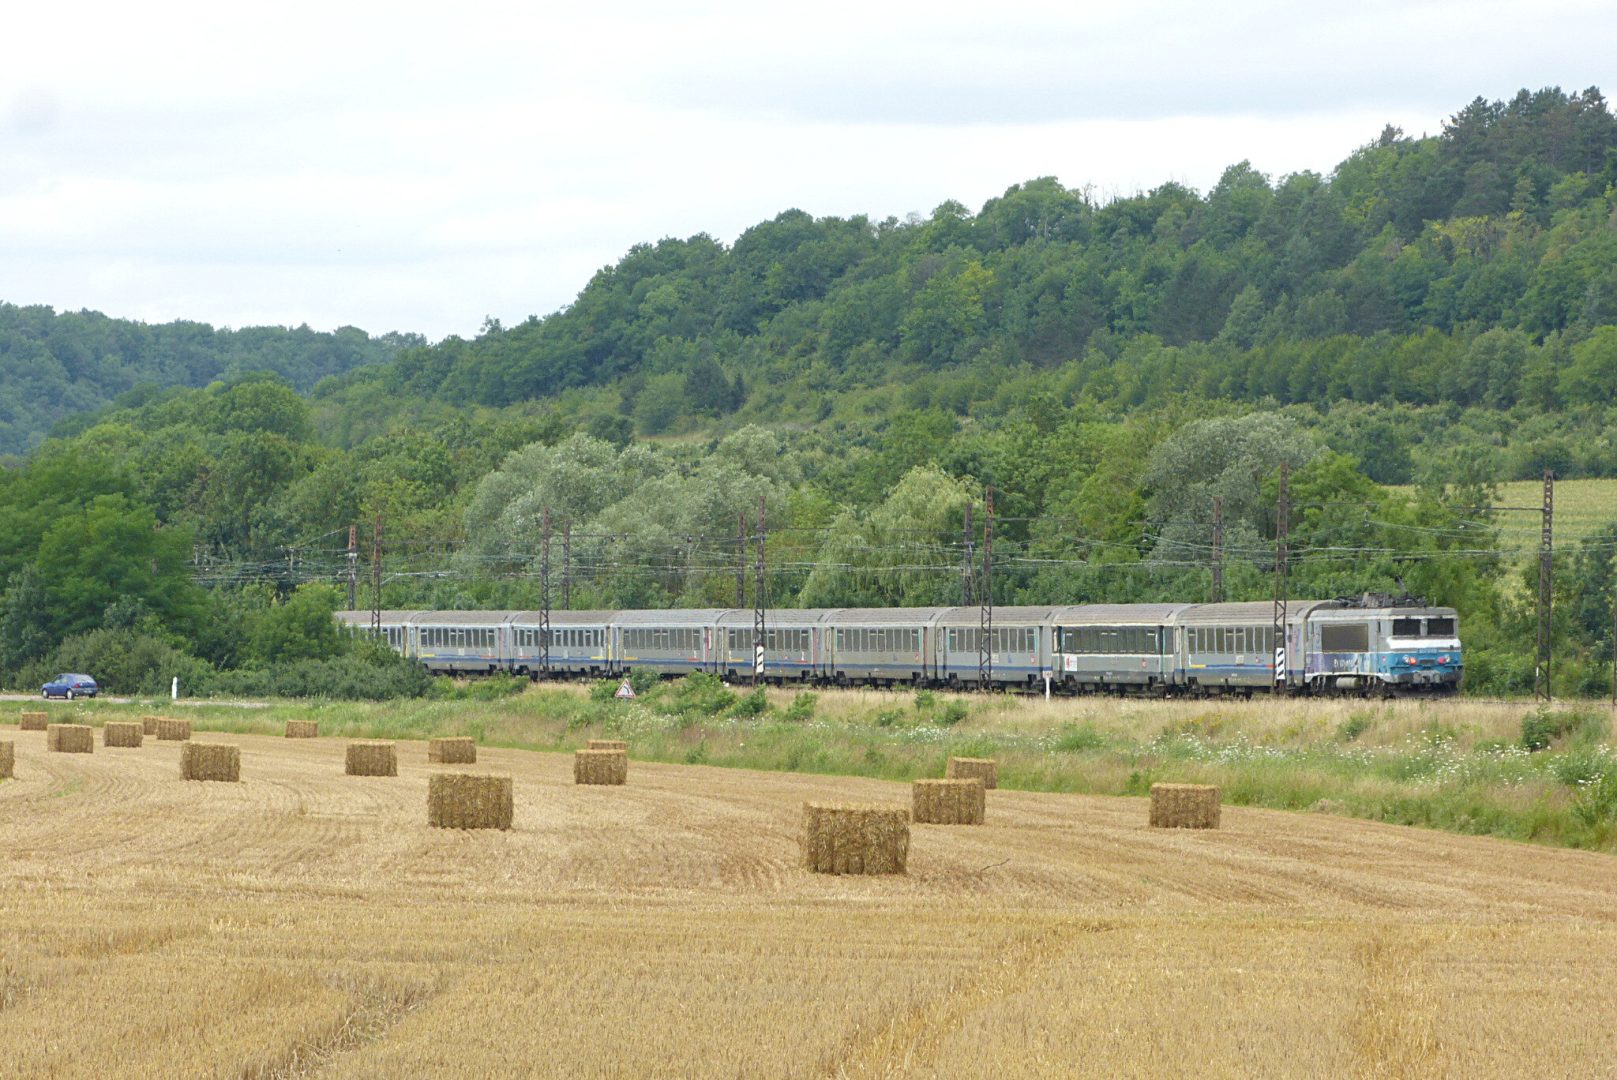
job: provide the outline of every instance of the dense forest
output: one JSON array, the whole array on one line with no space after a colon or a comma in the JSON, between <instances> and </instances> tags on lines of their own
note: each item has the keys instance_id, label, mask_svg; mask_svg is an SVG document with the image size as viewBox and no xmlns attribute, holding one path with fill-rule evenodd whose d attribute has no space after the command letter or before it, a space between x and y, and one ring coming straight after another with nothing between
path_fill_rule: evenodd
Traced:
<instances>
[{"instance_id":1,"label":"dense forest","mask_svg":"<svg viewBox=\"0 0 1617 1080\"><path fill-rule=\"evenodd\" d=\"M254 371L273 371L304 392L323 378L390 359L403 348L426 344L419 335L389 334L376 339L351 326L327 334L307 328L255 327L229 331L190 321L153 325L111 318L96 312L60 313L43 306L22 307L0 302L0 454L23 452L39 444L57 422L81 416L107 406L124 394L128 403L153 390L177 386L202 387L219 378Z\"/></svg>"},{"instance_id":2,"label":"dense forest","mask_svg":"<svg viewBox=\"0 0 1617 1080\"><path fill-rule=\"evenodd\" d=\"M821 218L790 210L724 244L705 236L640 245L590 279L570 307L508 328L490 320L474 340L195 330L0 307L0 359L27 346L113 403L86 400L0 482L0 672L24 685L47 668L97 668L134 689L179 666L201 688L368 694L420 691L420 682L373 650L334 639L327 612L342 599L349 525L359 523L360 605L368 605L372 524L382 519L385 606L536 606L544 512L553 521L552 591L575 607L733 604L747 518L766 504L770 605L947 604L961 596L967 506L981 527L989 485L996 509L993 588L997 603L1204 599L1209 588L1212 498L1223 502L1227 595L1268 596L1278 464L1292 466L1292 592L1303 597L1406 590L1462 610L1473 688L1508 692L1532 685L1530 589L1487 505L1492 483L1520 477L1617 477L1617 122L1599 91L1547 90L1466 105L1430 138L1387 129L1330 173L1269 177L1238 163L1205 195L1174 184L1104 203L1047 177L1015 185L974 213L954 202L909 221ZM1614 524L1557 554L1559 691L1590 691L1606 685L1617 534Z\"/></svg>"}]
</instances>

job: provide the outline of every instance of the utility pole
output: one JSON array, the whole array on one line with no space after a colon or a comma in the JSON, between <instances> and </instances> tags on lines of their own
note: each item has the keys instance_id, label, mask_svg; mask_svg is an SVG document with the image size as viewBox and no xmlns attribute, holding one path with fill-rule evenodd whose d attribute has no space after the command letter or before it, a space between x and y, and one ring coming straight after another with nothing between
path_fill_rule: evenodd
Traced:
<instances>
[{"instance_id":1,"label":"utility pole","mask_svg":"<svg viewBox=\"0 0 1617 1080\"><path fill-rule=\"evenodd\" d=\"M1280 464L1276 516L1276 537L1273 617L1274 681L1279 693L1289 692L1287 634L1287 607L1289 556L1288 548L1290 507L1289 502L1289 463L1283 460Z\"/></svg>"},{"instance_id":2,"label":"utility pole","mask_svg":"<svg viewBox=\"0 0 1617 1080\"><path fill-rule=\"evenodd\" d=\"M985 487L984 525L980 603L980 624L978 689L985 692L991 689L993 669L992 654L993 616L993 594L992 579L994 522L993 489L992 485Z\"/></svg>"},{"instance_id":3,"label":"utility pole","mask_svg":"<svg viewBox=\"0 0 1617 1080\"><path fill-rule=\"evenodd\" d=\"M1539 576L1537 658L1535 673L1535 698L1547 703L1552 700L1552 614L1553 493L1554 482L1553 471L1545 469L1544 479Z\"/></svg>"},{"instance_id":4,"label":"utility pole","mask_svg":"<svg viewBox=\"0 0 1617 1080\"><path fill-rule=\"evenodd\" d=\"M381 603L383 536L383 519L381 514L377 513L374 520L371 562L372 580L372 634L379 636L381 632Z\"/></svg>"},{"instance_id":5,"label":"utility pole","mask_svg":"<svg viewBox=\"0 0 1617 1080\"><path fill-rule=\"evenodd\" d=\"M746 564L747 526L745 511L738 511L738 529L736 547L735 579L736 583L736 609L744 609L746 605Z\"/></svg>"},{"instance_id":6,"label":"utility pole","mask_svg":"<svg viewBox=\"0 0 1617 1080\"><path fill-rule=\"evenodd\" d=\"M350 524L347 554L347 587L347 610L352 611L356 610L357 600L357 524Z\"/></svg>"},{"instance_id":7,"label":"utility pole","mask_svg":"<svg viewBox=\"0 0 1617 1080\"><path fill-rule=\"evenodd\" d=\"M551 519L550 508L546 506L542 509L541 530L541 622L539 646L539 658L541 673L548 677L550 672L551 612L550 563Z\"/></svg>"},{"instance_id":8,"label":"utility pole","mask_svg":"<svg viewBox=\"0 0 1617 1080\"><path fill-rule=\"evenodd\" d=\"M562 578L562 605L564 610L571 610L571 583L572 569L570 548L571 526L570 519L565 519L562 526L562 557L563 561Z\"/></svg>"},{"instance_id":9,"label":"utility pole","mask_svg":"<svg viewBox=\"0 0 1617 1080\"><path fill-rule=\"evenodd\" d=\"M973 505L969 502L965 505L964 516L963 558L962 569L962 606L969 607L974 604L974 546L973 523Z\"/></svg>"},{"instance_id":10,"label":"utility pole","mask_svg":"<svg viewBox=\"0 0 1617 1080\"><path fill-rule=\"evenodd\" d=\"M1223 533L1222 497L1215 495L1212 501L1211 581L1210 603L1221 603L1223 599Z\"/></svg>"},{"instance_id":11,"label":"utility pole","mask_svg":"<svg viewBox=\"0 0 1617 1080\"><path fill-rule=\"evenodd\" d=\"M766 531L765 498L760 495L757 522L755 605L753 687L761 687L764 683L766 624L766 574L765 553Z\"/></svg>"}]
</instances>

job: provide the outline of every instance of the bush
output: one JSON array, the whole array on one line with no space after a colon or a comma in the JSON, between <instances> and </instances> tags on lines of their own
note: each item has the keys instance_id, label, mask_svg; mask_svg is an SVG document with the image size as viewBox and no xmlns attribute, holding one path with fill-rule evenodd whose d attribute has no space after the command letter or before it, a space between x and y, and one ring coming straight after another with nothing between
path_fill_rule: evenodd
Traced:
<instances>
[{"instance_id":1,"label":"bush","mask_svg":"<svg viewBox=\"0 0 1617 1080\"><path fill-rule=\"evenodd\" d=\"M1373 713L1357 710L1338 726L1336 733L1337 739L1342 742L1353 742L1370 727L1373 721Z\"/></svg>"},{"instance_id":2,"label":"bush","mask_svg":"<svg viewBox=\"0 0 1617 1080\"><path fill-rule=\"evenodd\" d=\"M37 693L39 686L61 672L84 672L96 680L104 694L168 695L173 677L180 677L182 693L194 693L209 683L215 674L210 665L185 653L158 636L128 628L96 630L67 638L42 659L24 667L17 678L22 689Z\"/></svg>"},{"instance_id":3,"label":"bush","mask_svg":"<svg viewBox=\"0 0 1617 1080\"><path fill-rule=\"evenodd\" d=\"M356 649L347 655L321 660L304 660L260 670L244 670L217 673L205 684L201 691L213 696L324 698L348 700L380 700L424 696L433 690L434 679L420 664L387 650L378 653L368 649Z\"/></svg>"},{"instance_id":4,"label":"bush","mask_svg":"<svg viewBox=\"0 0 1617 1080\"><path fill-rule=\"evenodd\" d=\"M1080 725L1067 724L1063 726L1052 744L1052 749L1060 752L1079 753L1096 750L1105 746L1107 741L1104 735L1088 723Z\"/></svg>"},{"instance_id":5,"label":"bush","mask_svg":"<svg viewBox=\"0 0 1617 1080\"><path fill-rule=\"evenodd\" d=\"M1617 771L1582 785L1573 803L1573 813L1579 822L1590 828L1617 823Z\"/></svg>"},{"instance_id":6,"label":"bush","mask_svg":"<svg viewBox=\"0 0 1617 1080\"><path fill-rule=\"evenodd\" d=\"M1606 752L1584 748L1568 751L1554 759L1550 765L1550 770L1560 782L1569 787L1578 788L1599 782L1605 774L1617 772L1617 762Z\"/></svg>"},{"instance_id":7,"label":"bush","mask_svg":"<svg viewBox=\"0 0 1617 1080\"><path fill-rule=\"evenodd\" d=\"M769 707L768 701L763 688L759 687L739 699L731 710L731 715L740 718L757 718L767 712Z\"/></svg>"},{"instance_id":8,"label":"bush","mask_svg":"<svg viewBox=\"0 0 1617 1080\"><path fill-rule=\"evenodd\" d=\"M936 695L930 690L923 689L916 692L914 700L915 709L919 712L923 712L929 710L935 706L936 702Z\"/></svg>"},{"instance_id":9,"label":"bush","mask_svg":"<svg viewBox=\"0 0 1617 1080\"><path fill-rule=\"evenodd\" d=\"M817 695L808 691L804 691L797 694L783 714L784 719L796 722L807 721L813 717L817 702Z\"/></svg>"},{"instance_id":10,"label":"bush","mask_svg":"<svg viewBox=\"0 0 1617 1080\"><path fill-rule=\"evenodd\" d=\"M1606 731L1606 721L1602 715L1574 710L1550 711L1542 707L1522 719L1521 725L1520 746L1531 752L1544 750L1557 740L1569 735L1576 736L1579 742L1594 742L1603 737Z\"/></svg>"},{"instance_id":11,"label":"bush","mask_svg":"<svg viewBox=\"0 0 1617 1080\"><path fill-rule=\"evenodd\" d=\"M952 727L965 719L969 714L969 707L963 702L957 700L947 703L936 719L941 726Z\"/></svg>"},{"instance_id":12,"label":"bush","mask_svg":"<svg viewBox=\"0 0 1617 1080\"><path fill-rule=\"evenodd\" d=\"M737 695L726 687L716 675L698 672L685 677L676 684L669 705L672 713L688 720L697 717L718 715L736 705Z\"/></svg>"},{"instance_id":13,"label":"bush","mask_svg":"<svg viewBox=\"0 0 1617 1080\"><path fill-rule=\"evenodd\" d=\"M446 699L461 700L492 701L522 693L531 685L531 680L504 672L499 672L489 676L472 679L460 685L447 678L434 678L433 691L435 696Z\"/></svg>"}]
</instances>

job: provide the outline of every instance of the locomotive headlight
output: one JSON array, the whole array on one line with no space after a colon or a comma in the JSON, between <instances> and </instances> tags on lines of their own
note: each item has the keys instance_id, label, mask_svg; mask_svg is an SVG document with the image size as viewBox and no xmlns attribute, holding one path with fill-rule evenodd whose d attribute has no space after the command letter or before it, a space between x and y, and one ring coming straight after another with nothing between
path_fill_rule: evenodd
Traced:
<instances>
[{"instance_id":1,"label":"locomotive headlight","mask_svg":"<svg viewBox=\"0 0 1617 1080\"><path fill-rule=\"evenodd\" d=\"M1418 663L1417 658L1413 655L1405 655L1402 659L1402 661L1405 665L1414 666Z\"/></svg>"}]
</instances>

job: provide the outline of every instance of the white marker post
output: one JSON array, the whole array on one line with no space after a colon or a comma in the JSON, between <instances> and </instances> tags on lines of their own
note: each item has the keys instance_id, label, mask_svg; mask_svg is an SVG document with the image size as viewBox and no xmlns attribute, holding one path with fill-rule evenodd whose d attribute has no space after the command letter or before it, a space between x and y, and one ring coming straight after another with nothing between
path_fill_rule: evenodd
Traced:
<instances>
[{"instance_id":1,"label":"white marker post","mask_svg":"<svg viewBox=\"0 0 1617 1080\"><path fill-rule=\"evenodd\" d=\"M177 676L172 678L171 689L171 700L177 701L179 696L179 681Z\"/></svg>"}]
</instances>

